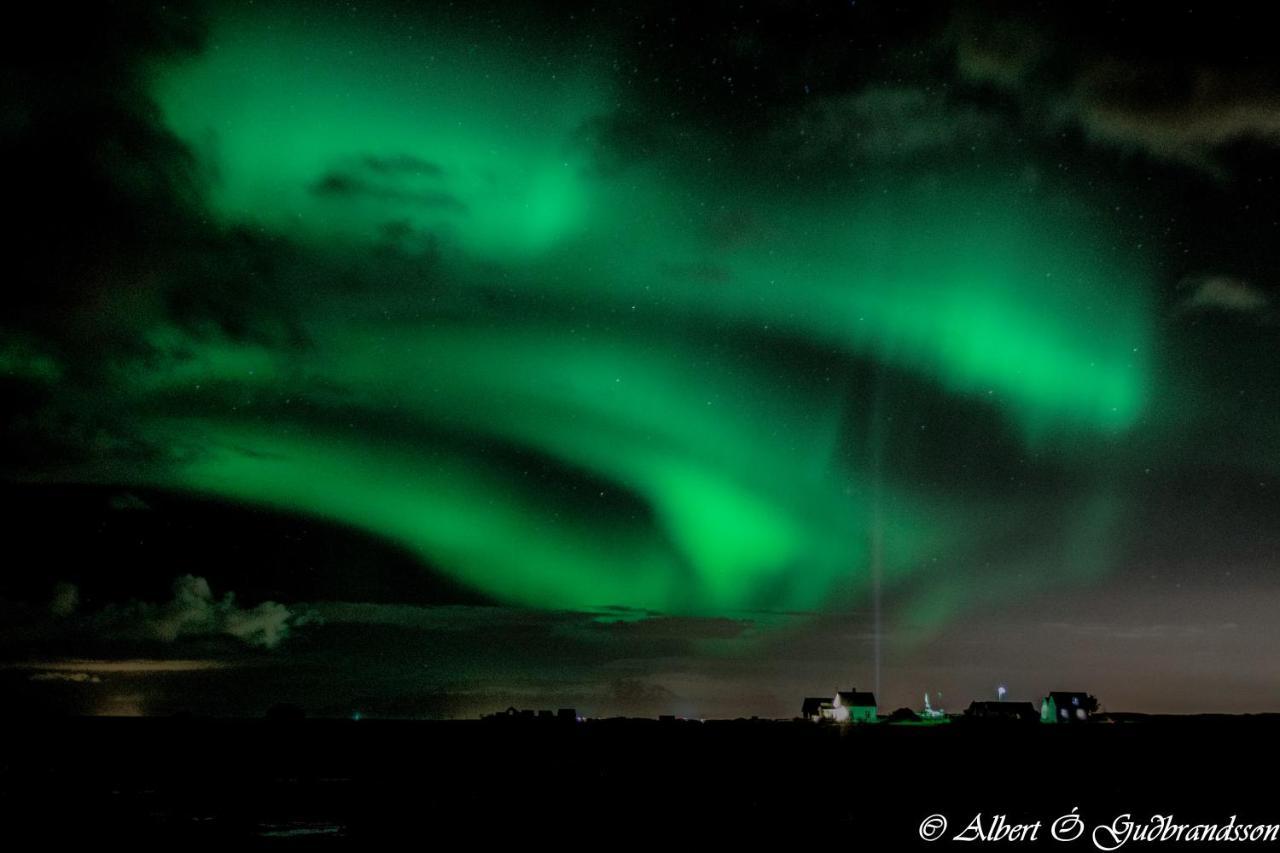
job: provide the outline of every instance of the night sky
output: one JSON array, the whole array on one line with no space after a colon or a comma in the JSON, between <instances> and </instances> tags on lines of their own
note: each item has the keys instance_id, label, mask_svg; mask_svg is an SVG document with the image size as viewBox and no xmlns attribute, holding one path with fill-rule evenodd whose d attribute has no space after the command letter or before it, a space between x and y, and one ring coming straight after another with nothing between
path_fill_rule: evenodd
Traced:
<instances>
[{"instance_id":1,"label":"night sky","mask_svg":"<svg viewBox=\"0 0 1280 853\"><path fill-rule=\"evenodd\" d=\"M968 3L922 6L844 1L779 4L90 4L4 28L0 165L10 213L0 323L0 464L5 543L0 585L0 678L9 714L249 714L289 701L318 716L468 717L514 704L604 715L793 716L803 696L872 688L885 711L931 696L948 711L997 694L1036 700L1048 690L1089 690L1109 711L1280 711L1280 68L1271 31L1246 4Z\"/></svg>"}]
</instances>

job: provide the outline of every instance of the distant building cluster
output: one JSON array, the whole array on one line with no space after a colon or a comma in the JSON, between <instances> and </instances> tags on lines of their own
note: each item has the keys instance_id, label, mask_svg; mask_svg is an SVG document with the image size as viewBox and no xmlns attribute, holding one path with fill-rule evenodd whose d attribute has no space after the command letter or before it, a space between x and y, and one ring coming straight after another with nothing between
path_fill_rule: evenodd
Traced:
<instances>
[{"instance_id":1,"label":"distant building cluster","mask_svg":"<svg viewBox=\"0 0 1280 853\"><path fill-rule=\"evenodd\" d=\"M1098 700L1085 692L1053 691L1044 697L1038 710L1032 701L1004 701L1002 688L996 701L972 701L963 715L963 719L977 721L1038 722L1049 724L1086 723L1098 710ZM838 691L831 697L807 697L802 701L801 718L812 722L868 723L880 722L925 724L950 722L953 717L931 703L928 693L924 695L924 707L918 712L904 707L885 717L878 715L874 693L853 690Z\"/></svg>"},{"instance_id":2,"label":"distant building cluster","mask_svg":"<svg viewBox=\"0 0 1280 853\"><path fill-rule=\"evenodd\" d=\"M954 721L1065 724L1087 723L1097 713L1099 705L1095 697L1085 692L1051 691L1042 700L1038 710L1032 701L1005 700L1003 687L998 691L999 700L973 700L962 714L950 714L934 704L927 692L921 709L902 708L885 715L879 713L875 693L852 689L835 691L831 696L808 697L803 699L800 716L804 720L817 723L852 724L878 723L928 725L947 723ZM509 707L504 711L483 715L482 721L509 723L551 723L572 724L588 721L572 708L549 710L520 709ZM689 720L671 715L658 717L658 723L698 723L702 720Z\"/></svg>"},{"instance_id":3,"label":"distant building cluster","mask_svg":"<svg viewBox=\"0 0 1280 853\"><path fill-rule=\"evenodd\" d=\"M484 715L480 718L485 721L508 722L556 722L570 724L582 721L574 708L561 708L554 712L548 709L537 710L509 707L504 711Z\"/></svg>"}]
</instances>

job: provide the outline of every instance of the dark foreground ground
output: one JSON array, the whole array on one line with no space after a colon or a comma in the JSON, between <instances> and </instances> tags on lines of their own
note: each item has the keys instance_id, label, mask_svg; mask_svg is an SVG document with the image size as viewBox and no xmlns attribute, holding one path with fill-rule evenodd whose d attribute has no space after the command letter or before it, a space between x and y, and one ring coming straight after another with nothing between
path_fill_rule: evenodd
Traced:
<instances>
[{"instance_id":1,"label":"dark foreground ground","mask_svg":"<svg viewBox=\"0 0 1280 853\"><path fill-rule=\"evenodd\" d=\"M13 838L36 839L55 849L111 848L120 839L132 850L158 841L174 849L456 849L515 837L527 848L545 836L561 849L597 849L646 840L790 836L797 844L841 842L863 850L1024 847L1007 841L965 845L950 840L980 813L987 824L997 814L1016 824L1043 821L1034 848L1097 849L1086 837L1075 844L1053 841L1049 823L1077 807L1088 828L1128 813L1144 821L1154 814L1173 814L1178 823L1280 824L1280 799L1276 782L1280 718L1179 718L1061 727L1028 724L842 727L780 722L659 723L646 721L544 722L277 721L84 719L6 724L0 756L0 850ZM940 842L922 842L919 825L933 813L945 816L950 825ZM1129 843L1122 849L1192 849L1197 845ZM1280 848L1275 842L1220 844L1220 849Z\"/></svg>"}]
</instances>

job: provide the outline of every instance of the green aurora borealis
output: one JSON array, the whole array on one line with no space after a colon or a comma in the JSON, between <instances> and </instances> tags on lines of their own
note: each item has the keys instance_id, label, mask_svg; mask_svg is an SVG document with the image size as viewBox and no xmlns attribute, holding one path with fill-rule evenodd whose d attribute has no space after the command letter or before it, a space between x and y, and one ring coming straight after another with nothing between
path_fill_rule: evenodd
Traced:
<instances>
[{"instance_id":1,"label":"green aurora borealis","mask_svg":"<svg viewBox=\"0 0 1280 853\"><path fill-rule=\"evenodd\" d=\"M163 322L146 329L143 355L111 365L112 382L138 415L138 432L169 458L123 475L109 464L99 476L296 510L353 525L411 548L434 567L500 600L551 608L623 607L710 614L756 609L807 610L868 584L873 524L886 580L941 571L926 598L944 614L962 598L936 557L1007 527L1026 511L996 497L959 502L884 474L875 402L902 381L922 383L988 413L1036 453L1091 453L1130 430L1151 404L1154 324L1144 265L1089 213L1097 199L1042 195L1011 178L954 172L925 179L874 167L842 187L778 187L764 175L729 163L648 162L608 169L590 130L614 98L608 73L582 65L565 75L504 46L446 32L371 39L320 19L295 29L252 17L220 22L202 55L153 67L150 83L164 121L194 152L209 212L224 229L248 228L300 246L322 260L271 295L295 313L302 343L286 346ZM1083 512L1046 541L1045 563L1091 573L1105 568L1061 550L1106 531L1114 501L1085 495ZM573 499L528 478L526 456L565 472ZM359 286L333 285L351 273L349 258L372 258ZM770 357L785 347L802 347L805 358Z\"/></svg>"},{"instance_id":2,"label":"green aurora borealis","mask_svg":"<svg viewBox=\"0 0 1280 853\"><path fill-rule=\"evenodd\" d=\"M924 689L952 698L1084 688L1118 708L1255 710L1273 705L1280 635L1273 627L1280 563L1280 337L1280 162L1269 32L1242 13L1135 14L1128 8L802 2L689 6L657 0L601 7L534 0L344 4L131 1L38 12L45 24L4 33L0 159L15 216L0 311L0 507L12 547L0 584L0 687L54 713L259 714L279 700L340 716L469 716L526 701L592 713L791 716L795 697L876 688L884 707L917 707ZM114 667L128 661L199 663L184 673L123 675Z\"/></svg>"}]
</instances>

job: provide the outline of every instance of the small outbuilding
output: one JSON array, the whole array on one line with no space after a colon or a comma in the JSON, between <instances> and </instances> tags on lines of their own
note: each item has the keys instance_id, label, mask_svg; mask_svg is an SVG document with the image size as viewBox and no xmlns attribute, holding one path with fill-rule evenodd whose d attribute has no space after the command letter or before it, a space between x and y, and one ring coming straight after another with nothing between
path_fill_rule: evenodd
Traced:
<instances>
[{"instance_id":1,"label":"small outbuilding","mask_svg":"<svg viewBox=\"0 0 1280 853\"><path fill-rule=\"evenodd\" d=\"M808 697L803 700L801 716L805 719L814 722L832 718L833 705L831 699L826 697Z\"/></svg>"}]
</instances>

